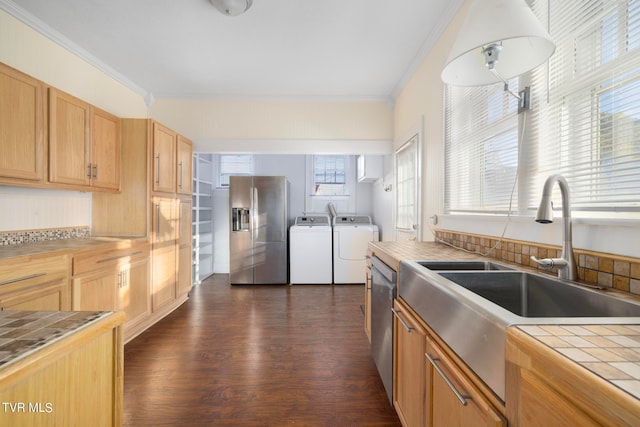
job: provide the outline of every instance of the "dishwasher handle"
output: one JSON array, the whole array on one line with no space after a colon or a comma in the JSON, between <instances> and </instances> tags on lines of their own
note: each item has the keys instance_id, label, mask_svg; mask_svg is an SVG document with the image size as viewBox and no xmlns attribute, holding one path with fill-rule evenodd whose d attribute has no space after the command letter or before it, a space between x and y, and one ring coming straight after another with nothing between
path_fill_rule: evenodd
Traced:
<instances>
[{"instance_id":1,"label":"dishwasher handle","mask_svg":"<svg viewBox=\"0 0 640 427\"><path fill-rule=\"evenodd\" d=\"M382 261L378 258L374 256L371 260L373 269L377 270L387 281L395 285L397 274L395 270L388 266Z\"/></svg>"}]
</instances>

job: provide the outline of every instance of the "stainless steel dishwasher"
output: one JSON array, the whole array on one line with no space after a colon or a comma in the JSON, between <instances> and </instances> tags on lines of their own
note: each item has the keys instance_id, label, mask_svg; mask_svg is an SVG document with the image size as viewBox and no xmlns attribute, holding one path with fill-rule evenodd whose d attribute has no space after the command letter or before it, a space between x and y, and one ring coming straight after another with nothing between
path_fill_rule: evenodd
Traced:
<instances>
[{"instance_id":1,"label":"stainless steel dishwasher","mask_svg":"<svg viewBox=\"0 0 640 427\"><path fill-rule=\"evenodd\" d=\"M372 257L372 285L371 308L371 352L391 404L393 395L393 315L391 310L396 293L396 272L376 257Z\"/></svg>"}]
</instances>

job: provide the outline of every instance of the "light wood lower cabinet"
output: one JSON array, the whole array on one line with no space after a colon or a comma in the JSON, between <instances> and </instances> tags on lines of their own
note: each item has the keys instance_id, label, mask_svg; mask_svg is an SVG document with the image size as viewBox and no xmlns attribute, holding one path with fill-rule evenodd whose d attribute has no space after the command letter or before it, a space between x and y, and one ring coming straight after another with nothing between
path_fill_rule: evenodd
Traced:
<instances>
[{"instance_id":1,"label":"light wood lower cabinet","mask_svg":"<svg viewBox=\"0 0 640 427\"><path fill-rule=\"evenodd\" d=\"M115 313L104 318L56 341L44 346L0 369L0 400L7 408L0 407L0 425L15 427L48 426L82 426L113 427L122 426L123 378L123 344L121 331L122 313Z\"/></svg>"},{"instance_id":2,"label":"light wood lower cabinet","mask_svg":"<svg viewBox=\"0 0 640 427\"><path fill-rule=\"evenodd\" d=\"M145 257L136 261L132 262L118 272L118 278L117 303L118 309L124 311L126 316L125 331L125 340L128 341L131 336L131 330L137 325L144 321L150 313L149 293L150 259L146 255Z\"/></svg>"},{"instance_id":3,"label":"light wood lower cabinet","mask_svg":"<svg viewBox=\"0 0 640 427\"><path fill-rule=\"evenodd\" d=\"M425 370L424 360L426 348L426 331L414 317L410 315L404 304L396 299L394 303L394 325L395 347L396 351L394 355L394 383L393 404L401 421L404 426L422 426L426 421L426 413L428 409L426 405L426 384L430 383L425 374L430 371Z\"/></svg>"},{"instance_id":4,"label":"light wood lower cabinet","mask_svg":"<svg viewBox=\"0 0 640 427\"><path fill-rule=\"evenodd\" d=\"M174 301L176 297L177 268L177 255L176 240L178 223L176 213L176 204L174 199L155 197L153 201L153 222L151 255L152 263L152 308L153 312Z\"/></svg>"},{"instance_id":5,"label":"light wood lower cabinet","mask_svg":"<svg viewBox=\"0 0 640 427\"><path fill-rule=\"evenodd\" d=\"M58 255L32 259L28 257L19 257L4 261L0 267L0 308L4 310L40 310L53 311L70 309L69 280L69 259L67 255Z\"/></svg>"},{"instance_id":6,"label":"light wood lower cabinet","mask_svg":"<svg viewBox=\"0 0 640 427\"><path fill-rule=\"evenodd\" d=\"M124 338L127 342L139 331L137 327L151 312L149 291L150 283L150 268L149 247L148 243L143 241L121 248L114 246L100 250L87 251L76 255L73 261L74 276L72 282L72 310L87 311L125 311L126 321L124 325Z\"/></svg>"},{"instance_id":7,"label":"light wood lower cabinet","mask_svg":"<svg viewBox=\"0 0 640 427\"><path fill-rule=\"evenodd\" d=\"M481 382L463 362L452 355L453 353L406 303L400 299L395 299L394 307L394 406L404 427L446 427L491 426L498 427L507 426L501 410L497 409L485 385L479 386Z\"/></svg>"},{"instance_id":8,"label":"light wood lower cabinet","mask_svg":"<svg viewBox=\"0 0 640 427\"><path fill-rule=\"evenodd\" d=\"M192 209L192 203L190 199L179 201L179 216L178 251L177 282L176 295L181 296L186 294L192 289L192 276L191 272L192 264L192 235L191 231Z\"/></svg>"},{"instance_id":9,"label":"light wood lower cabinet","mask_svg":"<svg viewBox=\"0 0 640 427\"><path fill-rule=\"evenodd\" d=\"M500 413L497 412L489 402L447 355L434 341L427 339L427 370L431 371L426 376L431 379L431 426L436 427L445 427L490 426L499 427L506 426L506 422Z\"/></svg>"},{"instance_id":10,"label":"light wood lower cabinet","mask_svg":"<svg viewBox=\"0 0 640 427\"><path fill-rule=\"evenodd\" d=\"M591 373L575 362L531 337L513 326L507 330L506 357L507 361L506 382L506 408L510 426L519 427L612 426L640 426L640 409L637 398L629 394L595 374ZM600 367L604 370L613 368L605 366L607 362L601 362Z\"/></svg>"}]
</instances>

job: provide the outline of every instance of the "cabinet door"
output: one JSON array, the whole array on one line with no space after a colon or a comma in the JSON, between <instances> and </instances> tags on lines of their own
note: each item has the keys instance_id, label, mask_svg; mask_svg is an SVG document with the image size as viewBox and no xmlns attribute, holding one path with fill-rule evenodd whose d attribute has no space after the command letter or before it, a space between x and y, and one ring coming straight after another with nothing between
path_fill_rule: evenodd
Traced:
<instances>
[{"instance_id":1,"label":"cabinet door","mask_svg":"<svg viewBox=\"0 0 640 427\"><path fill-rule=\"evenodd\" d=\"M85 186L89 186L92 173L89 158L90 105L72 96L50 88L49 93L49 167L50 181L59 183Z\"/></svg>"},{"instance_id":2,"label":"cabinet door","mask_svg":"<svg viewBox=\"0 0 640 427\"><path fill-rule=\"evenodd\" d=\"M419 323L406 309L403 304L395 300L394 305L394 348L395 352L394 363L394 406L404 426L420 426L425 424L425 400L426 384L424 356L426 349L426 331Z\"/></svg>"},{"instance_id":3,"label":"cabinet door","mask_svg":"<svg viewBox=\"0 0 640 427\"><path fill-rule=\"evenodd\" d=\"M73 310L82 311L112 311L117 309L116 300L117 276L116 271L112 270L106 270L95 274L79 277L74 279L72 285L72 304Z\"/></svg>"},{"instance_id":4,"label":"cabinet door","mask_svg":"<svg viewBox=\"0 0 640 427\"><path fill-rule=\"evenodd\" d=\"M176 188L178 193L188 195L192 194L192 164L193 160L192 145L191 141L180 135L177 135L177 179Z\"/></svg>"},{"instance_id":5,"label":"cabinet door","mask_svg":"<svg viewBox=\"0 0 640 427\"><path fill-rule=\"evenodd\" d=\"M95 187L118 190L120 186L120 123L119 118L111 114L96 108L91 108L91 160L90 164L91 172L91 185Z\"/></svg>"},{"instance_id":6,"label":"cabinet door","mask_svg":"<svg viewBox=\"0 0 640 427\"><path fill-rule=\"evenodd\" d=\"M158 123L154 123L153 156L153 191L171 193L175 192L176 188L176 133Z\"/></svg>"},{"instance_id":7,"label":"cabinet door","mask_svg":"<svg viewBox=\"0 0 640 427\"><path fill-rule=\"evenodd\" d=\"M150 313L149 288L149 271L150 263L148 258L136 261L120 270L118 274L118 309L124 311L126 315L125 331L128 328L142 320Z\"/></svg>"},{"instance_id":8,"label":"cabinet door","mask_svg":"<svg viewBox=\"0 0 640 427\"><path fill-rule=\"evenodd\" d=\"M191 274L192 260L192 246L191 241L192 237L191 232L192 206L191 201L181 201L179 205L179 226L178 249L178 285L177 294L181 296L190 291L192 286L192 278Z\"/></svg>"},{"instance_id":9,"label":"cabinet door","mask_svg":"<svg viewBox=\"0 0 640 427\"><path fill-rule=\"evenodd\" d=\"M43 89L41 82L0 63L0 129L0 178L12 178L37 182L42 181L43 175L44 120Z\"/></svg>"},{"instance_id":10,"label":"cabinet door","mask_svg":"<svg viewBox=\"0 0 640 427\"><path fill-rule=\"evenodd\" d=\"M176 293L177 241L176 243L177 227L175 201L172 199L154 198L153 207L152 256L152 309L154 311L175 299Z\"/></svg>"},{"instance_id":11,"label":"cabinet door","mask_svg":"<svg viewBox=\"0 0 640 427\"><path fill-rule=\"evenodd\" d=\"M431 399L432 427L450 427L485 426L504 427L506 423L503 418L480 392L455 365L438 346L434 341L427 340L428 369L432 369L431 374Z\"/></svg>"},{"instance_id":12,"label":"cabinet door","mask_svg":"<svg viewBox=\"0 0 640 427\"><path fill-rule=\"evenodd\" d=\"M47 311L62 311L70 309L67 279L55 281L39 286L22 290L21 292L10 295L0 295L0 309L5 310Z\"/></svg>"}]
</instances>

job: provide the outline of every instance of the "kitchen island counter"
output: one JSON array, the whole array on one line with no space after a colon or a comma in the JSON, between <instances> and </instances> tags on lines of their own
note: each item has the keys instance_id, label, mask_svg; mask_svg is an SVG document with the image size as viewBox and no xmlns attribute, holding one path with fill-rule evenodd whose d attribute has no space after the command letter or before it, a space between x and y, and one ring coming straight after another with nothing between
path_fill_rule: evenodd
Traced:
<instances>
[{"instance_id":1,"label":"kitchen island counter","mask_svg":"<svg viewBox=\"0 0 640 427\"><path fill-rule=\"evenodd\" d=\"M118 426L122 424L123 348L121 326L125 316L120 312L81 312L1 311L0 316L0 425L22 426L41 425L73 425Z\"/></svg>"}]
</instances>

